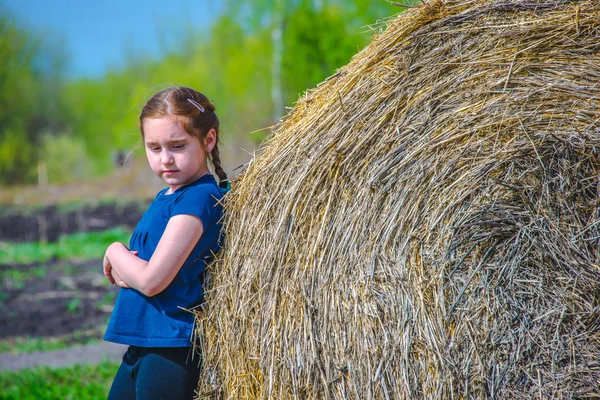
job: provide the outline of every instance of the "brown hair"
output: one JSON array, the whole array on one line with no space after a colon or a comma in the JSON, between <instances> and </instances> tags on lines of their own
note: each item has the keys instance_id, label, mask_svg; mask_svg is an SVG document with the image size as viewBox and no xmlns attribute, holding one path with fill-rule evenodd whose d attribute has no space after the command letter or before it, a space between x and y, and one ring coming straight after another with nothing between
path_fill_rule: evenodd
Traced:
<instances>
[{"instance_id":1,"label":"brown hair","mask_svg":"<svg viewBox=\"0 0 600 400\"><path fill-rule=\"evenodd\" d=\"M228 178L222 166L218 149L219 127L219 120L215 112L216 108L208 99L206 96L193 89L185 87L171 87L160 91L150 98L144 106L140 115L140 132L144 138L143 123L144 119L149 118L174 117L186 133L197 138L202 142L207 133L213 128L216 133L216 142L210 154L215 172L219 179L219 186L225 188L228 183Z\"/></svg>"}]
</instances>

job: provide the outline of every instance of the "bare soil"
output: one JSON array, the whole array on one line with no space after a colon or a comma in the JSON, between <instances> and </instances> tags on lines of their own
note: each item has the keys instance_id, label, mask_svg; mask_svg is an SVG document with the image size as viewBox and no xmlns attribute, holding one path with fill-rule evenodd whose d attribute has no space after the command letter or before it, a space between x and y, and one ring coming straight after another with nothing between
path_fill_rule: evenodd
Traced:
<instances>
[{"instance_id":1,"label":"bare soil","mask_svg":"<svg viewBox=\"0 0 600 400\"><path fill-rule=\"evenodd\" d=\"M0 241L17 242L56 241L60 236L77 232L99 231L116 226L126 226L133 229L141 217L146 203L131 202L123 205L108 204L85 205L69 211L62 211L55 205L49 206L33 211L22 212L11 208L4 208L0 217Z\"/></svg>"},{"instance_id":2,"label":"bare soil","mask_svg":"<svg viewBox=\"0 0 600 400\"><path fill-rule=\"evenodd\" d=\"M101 260L84 261L66 260L53 260L39 264L7 264L0 260L0 275L5 276L6 270L18 270L27 279L17 281L6 279L0 279L0 341L16 337L62 337L71 334L73 342L84 343L90 339L101 338L102 328L107 322L119 288L109 284L102 272ZM67 208L52 206L37 209L23 210L0 207L0 241L16 242L45 240L52 242L62 235L78 232L98 231L118 226L126 226L132 229L140 219L146 203L136 201L125 204L108 203Z\"/></svg>"},{"instance_id":3,"label":"bare soil","mask_svg":"<svg viewBox=\"0 0 600 400\"><path fill-rule=\"evenodd\" d=\"M100 338L102 333L99 328L106 324L110 315L118 287L108 284L102 272L101 260L76 263L56 262L43 266L46 270L45 276L28 278L24 284L10 287L4 284L0 288L2 295L0 299L0 340L21 336L36 337L53 337L78 334L69 340L75 343L84 343L90 339ZM19 265L19 270L25 271L38 265ZM0 265L0 271L16 267L12 265Z\"/></svg>"}]
</instances>

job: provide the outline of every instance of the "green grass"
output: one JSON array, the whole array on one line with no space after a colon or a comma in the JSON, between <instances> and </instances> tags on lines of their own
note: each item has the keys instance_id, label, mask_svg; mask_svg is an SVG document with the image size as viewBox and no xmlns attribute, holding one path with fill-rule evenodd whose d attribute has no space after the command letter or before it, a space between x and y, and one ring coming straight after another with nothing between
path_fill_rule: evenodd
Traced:
<instances>
[{"instance_id":1,"label":"green grass","mask_svg":"<svg viewBox=\"0 0 600 400\"><path fill-rule=\"evenodd\" d=\"M107 246L114 242L120 242L127 243L131 233L120 227L116 227L100 232L75 233L75 234L62 236L57 242L49 243L40 242L22 243L0 242L0 261L4 264L25 264L39 262L45 262L52 259L86 260L97 258L102 258Z\"/></svg>"},{"instance_id":2,"label":"green grass","mask_svg":"<svg viewBox=\"0 0 600 400\"><path fill-rule=\"evenodd\" d=\"M104 362L96 366L84 365L79 365L69 368L52 369L44 367L13 372L0 372L0 399L5 400L69 400L106 399L113 379L119 365L115 363Z\"/></svg>"},{"instance_id":3,"label":"green grass","mask_svg":"<svg viewBox=\"0 0 600 400\"><path fill-rule=\"evenodd\" d=\"M103 334L106 329L106 325L102 325L91 329L81 330L77 330L67 335L52 337L14 337L0 340L0 353L21 354L42 351L48 351L59 350L79 345L84 345L96 343L100 341Z\"/></svg>"},{"instance_id":4,"label":"green grass","mask_svg":"<svg viewBox=\"0 0 600 400\"><path fill-rule=\"evenodd\" d=\"M114 292L110 292L105 294L102 298L97 301L96 300L96 305L100 310L104 307L112 305L115 303L117 294Z\"/></svg>"},{"instance_id":5,"label":"green grass","mask_svg":"<svg viewBox=\"0 0 600 400\"><path fill-rule=\"evenodd\" d=\"M60 337L58 338L23 337L16 337L9 340L4 340L0 341L0 353L7 353L18 354L35 352L40 351L50 351L63 349L73 346L67 338Z\"/></svg>"},{"instance_id":6,"label":"green grass","mask_svg":"<svg viewBox=\"0 0 600 400\"><path fill-rule=\"evenodd\" d=\"M12 287L22 289L27 281L33 279L38 279L47 276L48 268L44 266L35 266L37 267L22 269L11 269L0 271L0 288L5 287ZM0 304L2 303L2 299L0 297Z\"/></svg>"}]
</instances>

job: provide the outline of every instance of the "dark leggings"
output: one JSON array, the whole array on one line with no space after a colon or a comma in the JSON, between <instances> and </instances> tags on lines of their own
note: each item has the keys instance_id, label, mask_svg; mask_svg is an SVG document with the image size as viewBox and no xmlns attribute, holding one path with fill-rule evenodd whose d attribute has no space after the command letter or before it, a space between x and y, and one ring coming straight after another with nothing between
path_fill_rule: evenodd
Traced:
<instances>
[{"instance_id":1,"label":"dark leggings","mask_svg":"<svg viewBox=\"0 0 600 400\"><path fill-rule=\"evenodd\" d=\"M114 380L108 396L108 400L125 400L192 399L197 386L200 371L199 362L199 357L196 353L193 360L191 359L192 351L191 347L181 348L145 348L134 346L130 346L123 358Z\"/></svg>"}]
</instances>

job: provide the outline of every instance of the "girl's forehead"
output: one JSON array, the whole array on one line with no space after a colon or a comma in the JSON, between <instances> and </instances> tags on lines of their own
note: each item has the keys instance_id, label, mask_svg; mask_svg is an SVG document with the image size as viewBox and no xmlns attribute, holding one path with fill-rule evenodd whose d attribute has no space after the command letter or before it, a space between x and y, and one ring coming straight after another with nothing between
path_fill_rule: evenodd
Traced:
<instances>
[{"instance_id":1,"label":"girl's forehead","mask_svg":"<svg viewBox=\"0 0 600 400\"><path fill-rule=\"evenodd\" d=\"M144 142L155 141L170 140L179 139L183 139L191 137L174 119L167 117L160 118L147 118L143 120L144 136Z\"/></svg>"}]
</instances>

